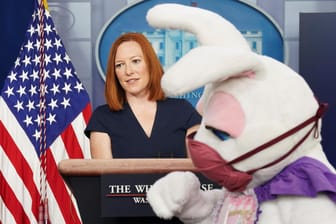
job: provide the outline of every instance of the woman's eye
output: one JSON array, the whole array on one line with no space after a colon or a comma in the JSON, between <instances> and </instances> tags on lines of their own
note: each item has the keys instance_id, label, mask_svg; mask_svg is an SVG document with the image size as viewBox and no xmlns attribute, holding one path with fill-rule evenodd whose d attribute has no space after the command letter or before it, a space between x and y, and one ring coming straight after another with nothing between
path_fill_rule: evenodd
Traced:
<instances>
[{"instance_id":1,"label":"woman's eye","mask_svg":"<svg viewBox=\"0 0 336 224\"><path fill-rule=\"evenodd\" d=\"M122 64L120 63L116 64L115 63L115 68L121 68Z\"/></svg>"},{"instance_id":2,"label":"woman's eye","mask_svg":"<svg viewBox=\"0 0 336 224\"><path fill-rule=\"evenodd\" d=\"M139 59L135 59L134 58L133 63L137 64L141 62L141 60Z\"/></svg>"},{"instance_id":3,"label":"woman's eye","mask_svg":"<svg viewBox=\"0 0 336 224\"><path fill-rule=\"evenodd\" d=\"M227 133L223 131L218 130L211 127L207 127L208 130L209 128L210 132L211 130L213 134L223 141L228 140L230 137L231 136Z\"/></svg>"}]
</instances>

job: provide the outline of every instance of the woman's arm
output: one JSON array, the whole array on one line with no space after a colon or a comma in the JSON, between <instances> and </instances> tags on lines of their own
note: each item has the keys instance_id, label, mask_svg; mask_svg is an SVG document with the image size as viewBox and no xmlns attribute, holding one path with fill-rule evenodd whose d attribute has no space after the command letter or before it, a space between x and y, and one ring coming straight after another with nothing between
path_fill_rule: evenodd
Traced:
<instances>
[{"instance_id":1,"label":"woman's arm","mask_svg":"<svg viewBox=\"0 0 336 224\"><path fill-rule=\"evenodd\" d=\"M90 145L91 155L92 159L112 159L112 147L110 138L108 134L107 133L99 132L91 132L90 135Z\"/></svg>"},{"instance_id":2,"label":"woman's arm","mask_svg":"<svg viewBox=\"0 0 336 224\"><path fill-rule=\"evenodd\" d=\"M193 126L188 129L187 130L186 135L187 137L190 133L191 134L195 132L197 132L198 128L199 130L200 124L197 124Z\"/></svg>"},{"instance_id":3,"label":"woman's arm","mask_svg":"<svg viewBox=\"0 0 336 224\"><path fill-rule=\"evenodd\" d=\"M186 141L187 157L189 158L190 156L188 146L188 140L187 136L195 132L197 132L198 128L199 130L200 124L196 124L198 125L195 125L191 127L188 129L187 129L185 141Z\"/></svg>"}]
</instances>

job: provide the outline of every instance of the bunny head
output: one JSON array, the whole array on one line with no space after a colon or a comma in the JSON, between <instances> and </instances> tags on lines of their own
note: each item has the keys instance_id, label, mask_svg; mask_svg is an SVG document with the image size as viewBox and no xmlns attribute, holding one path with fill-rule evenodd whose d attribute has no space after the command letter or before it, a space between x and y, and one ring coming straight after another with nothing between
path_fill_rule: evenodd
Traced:
<instances>
[{"instance_id":1,"label":"bunny head","mask_svg":"<svg viewBox=\"0 0 336 224\"><path fill-rule=\"evenodd\" d=\"M289 164L302 156L324 157L320 141L320 106L311 90L303 78L294 71L284 64L269 57L260 55L253 52L240 32L228 21L215 13L203 9L176 4L160 4L149 10L147 14L147 20L151 26L159 28L179 29L193 33L199 41L199 46L190 51L164 73L162 85L167 95L173 96L183 94L204 86L204 90L197 107L203 117L201 125L190 145L191 153L193 147L197 147L192 154L193 163L202 171L209 170L204 174L232 191L241 190L257 186L269 180ZM245 175L247 179L243 185L240 180L240 174ZM234 178L228 184L224 179ZM206 169L210 167L217 167L218 170ZM234 174L228 174L229 170L233 170ZM212 153L208 150L203 148L210 148ZM229 169L224 168L230 164Z\"/></svg>"}]
</instances>

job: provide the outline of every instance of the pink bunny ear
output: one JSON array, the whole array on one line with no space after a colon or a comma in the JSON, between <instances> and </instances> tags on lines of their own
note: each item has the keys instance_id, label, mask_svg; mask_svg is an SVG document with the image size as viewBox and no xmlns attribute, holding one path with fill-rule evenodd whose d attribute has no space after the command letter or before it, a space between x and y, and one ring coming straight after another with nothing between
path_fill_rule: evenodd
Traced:
<instances>
[{"instance_id":1,"label":"pink bunny ear","mask_svg":"<svg viewBox=\"0 0 336 224\"><path fill-rule=\"evenodd\" d=\"M251 70L247 70L249 71L244 71L236 74L229 77L225 77L217 81L224 81L228 79L229 78L235 77L233 78L247 77L252 79L255 78L256 74L255 71Z\"/></svg>"},{"instance_id":2,"label":"pink bunny ear","mask_svg":"<svg viewBox=\"0 0 336 224\"><path fill-rule=\"evenodd\" d=\"M255 78L255 72L251 70L247 70L249 71L245 71L237 75L237 76L242 77L248 76L246 77L250 78Z\"/></svg>"}]
</instances>

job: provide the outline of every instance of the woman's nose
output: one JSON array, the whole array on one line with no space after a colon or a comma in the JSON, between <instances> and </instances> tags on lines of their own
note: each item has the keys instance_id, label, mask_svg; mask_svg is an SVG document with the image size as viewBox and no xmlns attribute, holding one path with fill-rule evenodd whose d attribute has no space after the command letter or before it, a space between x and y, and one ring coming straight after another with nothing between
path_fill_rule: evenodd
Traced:
<instances>
[{"instance_id":1,"label":"woman's nose","mask_svg":"<svg viewBox=\"0 0 336 224\"><path fill-rule=\"evenodd\" d=\"M132 65L128 64L126 64L125 68L126 66L125 70L126 68L126 74L129 75L133 74L133 70Z\"/></svg>"}]
</instances>

